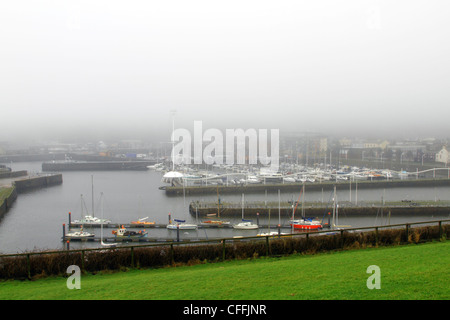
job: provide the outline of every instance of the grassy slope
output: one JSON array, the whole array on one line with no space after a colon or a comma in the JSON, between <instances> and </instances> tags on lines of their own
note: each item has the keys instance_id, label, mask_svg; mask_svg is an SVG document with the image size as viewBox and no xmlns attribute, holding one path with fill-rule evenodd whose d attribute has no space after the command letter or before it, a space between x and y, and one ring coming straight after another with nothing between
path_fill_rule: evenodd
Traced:
<instances>
[{"instance_id":1,"label":"grassy slope","mask_svg":"<svg viewBox=\"0 0 450 320\"><path fill-rule=\"evenodd\" d=\"M14 188L12 187L0 187L0 204L8 197L9 197L12 192Z\"/></svg>"},{"instance_id":2,"label":"grassy slope","mask_svg":"<svg viewBox=\"0 0 450 320\"><path fill-rule=\"evenodd\" d=\"M66 279L62 277L55 277L32 281L12 281L0 282L0 299L151 299L192 300L211 299L215 300L238 299L270 300L309 299L407 299L426 300L437 299L450 300L450 277L447 270L450 263L450 241L440 243L432 243L385 248L348 251L310 256L298 256L240 261L152 270L134 270L109 274L85 275L81 276L81 290L69 290L66 286ZM366 272L368 265L378 265L381 270L381 290L369 290L366 285L367 278L371 275Z\"/></svg>"}]
</instances>

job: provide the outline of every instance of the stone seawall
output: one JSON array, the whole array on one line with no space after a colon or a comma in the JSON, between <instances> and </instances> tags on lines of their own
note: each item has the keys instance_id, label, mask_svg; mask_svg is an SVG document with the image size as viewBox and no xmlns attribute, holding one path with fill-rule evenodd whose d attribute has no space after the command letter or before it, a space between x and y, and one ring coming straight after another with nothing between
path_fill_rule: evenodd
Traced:
<instances>
[{"instance_id":1,"label":"stone seawall","mask_svg":"<svg viewBox=\"0 0 450 320\"><path fill-rule=\"evenodd\" d=\"M14 181L14 185L16 188L18 193L20 193L39 188L47 187L62 184L63 180L62 178L62 174L50 174L52 175L47 175L32 177L27 178Z\"/></svg>"},{"instance_id":2,"label":"stone seawall","mask_svg":"<svg viewBox=\"0 0 450 320\"><path fill-rule=\"evenodd\" d=\"M357 207L339 207L339 215L348 217L351 216L373 216L380 215L382 211L385 217L390 213L393 216L399 216L403 215L412 217L416 215L423 215L438 216L443 215L448 216L450 213L450 206L416 206L408 205L402 206L398 205L389 207L376 205L377 206ZM269 209L272 218L278 217L279 208L274 206L271 207L257 206L244 207L245 217L254 218L258 215L262 218L267 218L269 215ZM216 214L218 210L217 204L208 204L192 202L189 206L189 211L192 216L205 217L212 214ZM333 211L332 207L312 206L306 206L304 209L304 215L307 217L317 217L321 219L325 217L330 213L332 215ZM234 206L224 205L220 207L220 217L241 217L242 213L242 209L238 205ZM292 207L285 206L280 208L280 213L282 217L292 217ZM301 206L298 206L295 215L301 217Z\"/></svg>"},{"instance_id":3,"label":"stone seawall","mask_svg":"<svg viewBox=\"0 0 450 320\"><path fill-rule=\"evenodd\" d=\"M17 198L17 192L15 187L14 187L13 187L7 189L10 189L10 193L4 198L0 204L0 218L1 220L3 216L9 209L13 204Z\"/></svg>"},{"instance_id":4,"label":"stone seawall","mask_svg":"<svg viewBox=\"0 0 450 320\"><path fill-rule=\"evenodd\" d=\"M19 171L13 171L1 172L0 175L0 179L9 178L14 178L22 176L25 176L29 173L25 170L21 170Z\"/></svg>"},{"instance_id":5,"label":"stone seawall","mask_svg":"<svg viewBox=\"0 0 450 320\"><path fill-rule=\"evenodd\" d=\"M42 164L42 171L52 172L69 171L98 170L148 170L147 166L154 164L154 161L105 161L103 162L48 162Z\"/></svg>"},{"instance_id":6,"label":"stone seawall","mask_svg":"<svg viewBox=\"0 0 450 320\"><path fill-rule=\"evenodd\" d=\"M275 192L282 191L292 191L301 192L303 185L302 183L288 183L280 184L259 184L237 185L224 186L226 185L195 186L181 187L183 186L172 187L166 186L164 188L166 195L174 196L210 194L231 194L254 193ZM351 184L352 190L358 189L383 188L412 187L427 187L450 186L450 179L428 179L406 180L393 180L369 181L365 180L356 182L352 181ZM305 187L307 191L319 191L323 189L325 191L332 190L335 185L338 190L350 189L350 182L345 182L306 183Z\"/></svg>"}]
</instances>

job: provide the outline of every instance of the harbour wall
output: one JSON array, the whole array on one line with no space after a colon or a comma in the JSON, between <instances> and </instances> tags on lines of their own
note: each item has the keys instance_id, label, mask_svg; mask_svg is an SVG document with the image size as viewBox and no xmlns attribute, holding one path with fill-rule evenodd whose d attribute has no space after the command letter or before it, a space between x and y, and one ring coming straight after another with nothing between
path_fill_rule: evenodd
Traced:
<instances>
[{"instance_id":1,"label":"harbour wall","mask_svg":"<svg viewBox=\"0 0 450 320\"><path fill-rule=\"evenodd\" d=\"M0 163L22 162L42 161L63 160L65 159L65 154L63 153L55 153L53 154L18 154L4 155L0 156Z\"/></svg>"},{"instance_id":2,"label":"harbour wall","mask_svg":"<svg viewBox=\"0 0 450 320\"><path fill-rule=\"evenodd\" d=\"M154 161L102 161L100 162L46 162L42 164L42 171L47 172L72 171L96 170L148 170L147 166L154 164Z\"/></svg>"},{"instance_id":3,"label":"harbour wall","mask_svg":"<svg viewBox=\"0 0 450 320\"><path fill-rule=\"evenodd\" d=\"M0 172L0 179L9 178L14 178L22 176L26 176L28 174L26 170L22 170L18 171L10 171Z\"/></svg>"},{"instance_id":4,"label":"harbour wall","mask_svg":"<svg viewBox=\"0 0 450 320\"><path fill-rule=\"evenodd\" d=\"M293 191L300 192L305 184L305 189L309 191L332 190L335 185L337 190L342 190L351 188L354 190L355 188L362 189L413 187L427 187L450 186L450 179L446 178L444 179L428 179L406 180L387 180L369 181L365 180L348 182L337 182L307 183L263 184L231 185L189 186L185 187L179 186L168 186L164 187L166 195L171 196L196 195L207 194L229 194L264 193L265 191L273 193L280 191Z\"/></svg>"},{"instance_id":5,"label":"harbour wall","mask_svg":"<svg viewBox=\"0 0 450 320\"><path fill-rule=\"evenodd\" d=\"M6 212L10 209L17 198L18 194L28 192L37 189L62 184L63 180L62 178L62 174L48 174L50 175L28 177L28 178L15 179L12 183L11 187L2 188L1 191L2 196L0 198L0 220Z\"/></svg>"},{"instance_id":6,"label":"harbour wall","mask_svg":"<svg viewBox=\"0 0 450 320\"><path fill-rule=\"evenodd\" d=\"M17 198L17 191L15 187L14 186L9 188L4 188L3 191L8 193L5 197L1 199L0 208L0 219L2 219L4 215L9 209L13 204ZM8 189L8 191L5 191L5 189Z\"/></svg>"},{"instance_id":7,"label":"harbour wall","mask_svg":"<svg viewBox=\"0 0 450 320\"><path fill-rule=\"evenodd\" d=\"M40 176L24 178L25 179L19 179L14 181L14 185L18 193L26 192L34 189L52 186L62 184L63 180L62 178L62 174L58 173L56 174L52 174Z\"/></svg>"},{"instance_id":8,"label":"harbour wall","mask_svg":"<svg viewBox=\"0 0 450 320\"><path fill-rule=\"evenodd\" d=\"M450 213L450 206L415 206L411 205L399 206L398 205L390 207L388 206L375 205L373 206L349 207L339 207L339 215L344 216L376 216L382 213L386 216L390 214L392 216L407 216L428 215L432 216L447 215ZM258 216L261 218L268 218L270 213L271 218L276 219L279 214L283 217L291 217L293 210L291 206L283 206L279 208L276 206L253 206L249 207L244 207L245 218L254 218ZM209 204L193 202L189 206L189 212L192 216L205 217L212 214L217 214L218 210L217 204ZM329 213L331 216L333 212L333 207L313 206L305 206L303 212L305 217L316 217L320 219L327 217ZM220 217L242 217L242 209L237 206L228 206L224 205L220 207ZM300 204L295 212L295 216L300 217L302 210Z\"/></svg>"}]
</instances>

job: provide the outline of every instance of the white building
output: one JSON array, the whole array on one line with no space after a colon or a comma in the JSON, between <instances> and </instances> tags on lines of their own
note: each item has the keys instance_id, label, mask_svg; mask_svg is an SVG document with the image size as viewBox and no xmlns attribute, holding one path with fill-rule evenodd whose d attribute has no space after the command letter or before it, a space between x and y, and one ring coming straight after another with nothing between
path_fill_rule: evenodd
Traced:
<instances>
[{"instance_id":1,"label":"white building","mask_svg":"<svg viewBox=\"0 0 450 320\"><path fill-rule=\"evenodd\" d=\"M445 146L437 153L436 154L435 161L438 162L440 162L446 164L449 162L449 155L450 157L449 151L446 150Z\"/></svg>"}]
</instances>

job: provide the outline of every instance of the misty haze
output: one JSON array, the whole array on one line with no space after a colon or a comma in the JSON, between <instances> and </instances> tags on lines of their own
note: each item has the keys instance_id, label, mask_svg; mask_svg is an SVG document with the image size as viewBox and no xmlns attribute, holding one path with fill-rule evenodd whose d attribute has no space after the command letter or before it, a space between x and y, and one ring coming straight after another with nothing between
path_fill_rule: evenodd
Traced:
<instances>
[{"instance_id":1,"label":"misty haze","mask_svg":"<svg viewBox=\"0 0 450 320\"><path fill-rule=\"evenodd\" d=\"M176 126L191 129L195 120L203 121L207 128L251 128L280 129L281 134L286 131L311 132L385 138L394 135L402 137L447 137L450 112L448 87L450 70L448 33L450 29L448 17L450 4L444 1L285 1L281 3L270 1L132 1L20 1L1 3L0 8L0 33L2 41L0 53L1 116L0 141L17 141L26 142L125 139L135 138L152 141L168 140L171 128L170 110L176 109Z\"/></svg>"}]
</instances>

